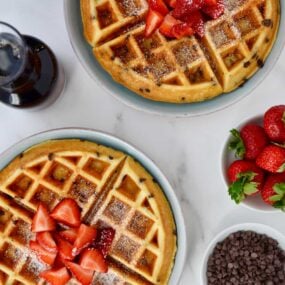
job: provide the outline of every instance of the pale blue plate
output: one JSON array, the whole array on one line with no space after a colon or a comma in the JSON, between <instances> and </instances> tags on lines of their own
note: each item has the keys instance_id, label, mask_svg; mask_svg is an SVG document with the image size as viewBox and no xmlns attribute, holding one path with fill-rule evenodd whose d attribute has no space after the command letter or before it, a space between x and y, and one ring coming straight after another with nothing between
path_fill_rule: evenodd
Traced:
<instances>
[{"instance_id":1,"label":"pale blue plate","mask_svg":"<svg viewBox=\"0 0 285 285\"><path fill-rule=\"evenodd\" d=\"M177 229L177 251L175 261L170 280L169 285L177 285L181 276L185 262L187 253L187 242L185 225L181 207L173 189L164 175L154 163L153 161L144 154L128 143L120 139L105 133L89 129L67 128L63 129L57 129L39 133L24 139L13 146L0 155L0 170L2 169L12 160L21 153L32 146L48 140L57 139L76 139L74 138L89 140L121 151L130 155L144 166L159 184L169 202L172 209Z\"/></svg>"},{"instance_id":2,"label":"pale blue plate","mask_svg":"<svg viewBox=\"0 0 285 285\"><path fill-rule=\"evenodd\" d=\"M219 96L217 98L199 103L183 104L177 104L157 102L146 99L138 95L119 84L115 82L112 78L100 65L94 58L91 48L86 41L83 35L80 11L80 0L64 0L65 20L71 43L80 61L92 78L93 78L109 93L122 101L129 106L141 110L153 113L165 115L172 115L180 117L185 116L197 116L211 113L225 108L237 102L252 92L264 79L269 72L273 67L280 55L285 42L285 17L281 16L281 22L278 36L270 55L267 60L264 67L257 72L244 86L230 93ZM285 2L281 0L281 10L285 10Z\"/></svg>"}]
</instances>

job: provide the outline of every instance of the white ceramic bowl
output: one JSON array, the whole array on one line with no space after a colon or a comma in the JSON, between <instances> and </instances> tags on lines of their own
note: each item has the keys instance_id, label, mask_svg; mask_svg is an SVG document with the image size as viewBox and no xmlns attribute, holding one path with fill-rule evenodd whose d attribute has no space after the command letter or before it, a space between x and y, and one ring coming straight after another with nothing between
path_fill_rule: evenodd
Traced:
<instances>
[{"instance_id":1,"label":"white ceramic bowl","mask_svg":"<svg viewBox=\"0 0 285 285\"><path fill-rule=\"evenodd\" d=\"M248 230L256 232L260 234L266 234L267 236L272 238L278 241L281 248L285 250L285 236L276 230L275 229L263 224L253 223L246 223L244 224L238 224L228 228L224 230L215 237L209 244L205 252L203 259L201 274L201 285L207 285L207 278L206 274L207 270L207 265L209 257L212 253L217 243L222 241L231 234L236 232L239 231L248 231Z\"/></svg>"},{"instance_id":2,"label":"white ceramic bowl","mask_svg":"<svg viewBox=\"0 0 285 285\"><path fill-rule=\"evenodd\" d=\"M249 94L262 82L273 67L280 55L285 42L285 14L281 13L281 21L278 36L274 46L270 54L265 63L265 66L256 73L242 88L238 88L229 94L224 94L219 96L214 99L203 102L186 104L178 104L158 102L146 99L138 95L114 81L110 75L106 72L94 58L91 48L86 41L83 35L80 11L80 1L76 0L64 0L64 9L66 26L72 46L81 63L93 79L103 88L109 93L126 104L136 109L158 114L171 115L178 117L189 116L197 116L211 113L225 108L237 102ZM281 12L285 11L285 2L280 0L281 6Z\"/></svg>"},{"instance_id":3,"label":"white ceramic bowl","mask_svg":"<svg viewBox=\"0 0 285 285\"><path fill-rule=\"evenodd\" d=\"M232 137L229 131L229 135L224 146L223 145L221 163L221 168L223 179L226 186L226 187L225 191L228 191L229 183L229 181L227 175L227 170L230 165L233 161L239 159L235 157L234 153L235 152L228 149L229 142L231 141ZM260 194L256 194L248 197L243 201L242 201L240 205L244 206L250 209L252 209L258 211L270 213L276 212L277 213L281 211L265 203L262 199ZM249 123L252 123L257 124L261 126L263 125L263 117L261 116L255 116L255 117L244 120L244 121L234 128L238 130L239 130L245 125ZM232 203L236 203L232 200L231 199ZM230 195L229 198L230 200Z\"/></svg>"},{"instance_id":4,"label":"white ceramic bowl","mask_svg":"<svg viewBox=\"0 0 285 285\"><path fill-rule=\"evenodd\" d=\"M57 129L39 133L24 139L13 146L0 155L0 169L4 168L11 160L24 151L34 145L47 140L56 139L78 138L96 142L100 144L105 145L124 152L135 158L138 161L147 169L160 185L171 206L176 224L177 230L177 252L174 267L170 279L169 285L177 285L182 274L187 252L187 240L184 220L181 208L178 200L173 189L162 172L159 169L147 156L128 143L120 139L105 133L88 129L68 128L63 129Z\"/></svg>"}]
</instances>

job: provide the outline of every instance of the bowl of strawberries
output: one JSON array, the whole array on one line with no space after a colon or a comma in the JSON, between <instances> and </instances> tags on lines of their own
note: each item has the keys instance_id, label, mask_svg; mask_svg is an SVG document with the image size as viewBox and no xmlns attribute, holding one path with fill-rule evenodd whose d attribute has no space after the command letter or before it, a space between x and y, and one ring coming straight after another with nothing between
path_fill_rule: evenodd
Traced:
<instances>
[{"instance_id":1,"label":"bowl of strawberries","mask_svg":"<svg viewBox=\"0 0 285 285\"><path fill-rule=\"evenodd\" d=\"M232 200L237 204L241 204L249 208L266 212L280 211L285 211L285 105L278 105L270 108L263 115L254 117L245 121L234 129L230 131L231 134L227 141L223 150L222 169L224 180L228 188L228 193Z\"/></svg>"}]
</instances>

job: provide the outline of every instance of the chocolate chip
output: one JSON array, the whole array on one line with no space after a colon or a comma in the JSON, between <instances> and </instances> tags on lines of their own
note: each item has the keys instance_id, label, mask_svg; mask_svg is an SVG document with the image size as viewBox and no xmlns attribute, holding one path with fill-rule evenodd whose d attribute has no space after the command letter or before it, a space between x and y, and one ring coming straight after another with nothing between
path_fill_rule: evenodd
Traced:
<instances>
[{"instance_id":1,"label":"chocolate chip","mask_svg":"<svg viewBox=\"0 0 285 285\"><path fill-rule=\"evenodd\" d=\"M263 68L264 66L264 62L260 59L258 59L257 62L257 64L259 68Z\"/></svg>"},{"instance_id":2,"label":"chocolate chip","mask_svg":"<svg viewBox=\"0 0 285 285\"><path fill-rule=\"evenodd\" d=\"M113 156L109 156L109 159L112 160L115 158Z\"/></svg>"},{"instance_id":3,"label":"chocolate chip","mask_svg":"<svg viewBox=\"0 0 285 285\"><path fill-rule=\"evenodd\" d=\"M53 153L49 153L48 156L48 160L51 161L53 160L54 156L54 154Z\"/></svg>"},{"instance_id":4,"label":"chocolate chip","mask_svg":"<svg viewBox=\"0 0 285 285\"><path fill-rule=\"evenodd\" d=\"M207 265L207 271L206 275L208 280L207 285L219 285L223 284L234 285L243 285L247 284L258 285L265 285L269 284L274 285L281 285L285 284L285 251L280 248L277 241L263 234L261 234L251 231L240 231L232 234L222 241L217 244L209 258Z\"/></svg>"},{"instance_id":5,"label":"chocolate chip","mask_svg":"<svg viewBox=\"0 0 285 285\"><path fill-rule=\"evenodd\" d=\"M146 88L145 91L148 93L150 93L150 89Z\"/></svg>"},{"instance_id":6,"label":"chocolate chip","mask_svg":"<svg viewBox=\"0 0 285 285\"><path fill-rule=\"evenodd\" d=\"M139 182L142 183L147 180L146 179L146 178L141 178L140 177Z\"/></svg>"},{"instance_id":7,"label":"chocolate chip","mask_svg":"<svg viewBox=\"0 0 285 285\"><path fill-rule=\"evenodd\" d=\"M271 19L264 19L262 22L263 25L267 27L272 27L273 25L273 23Z\"/></svg>"},{"instance_id":8,"label":"chocolate chip","mask_svg":"<svg viewBox=\"0 0 285 285\"><path fill-rule=\"evenodd\" d=\"M244 63L244 68L248 68L250 65L250 61L248 61Z\"/></svg>"}]
</instances>

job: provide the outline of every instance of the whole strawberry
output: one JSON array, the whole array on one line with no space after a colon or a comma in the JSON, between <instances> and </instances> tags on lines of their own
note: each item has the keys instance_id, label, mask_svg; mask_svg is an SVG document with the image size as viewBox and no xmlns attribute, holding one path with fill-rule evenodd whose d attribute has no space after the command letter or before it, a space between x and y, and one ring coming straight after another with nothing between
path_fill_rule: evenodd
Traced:
<instances>
[{"instance_id":1,"label":"whole strawberry","mask_svg":"<svg viewBox=\"0 0 285 285\"><path fill-rule=\"evenodd\" d=\"M264 127L267 134L270 139L275 142L283 144L285 143L285 105L277 105L279 106L274 106L272 107L265 113L264 118Z\"/></svg>"},{"instance_id":2,"label":"whole strawberry","mask_svg":"<svg viewBox=\"0 0 285 285\"><path fill-rule=\"evenodd\" d=\"M264 174L263 170L256 166L254 162L243 160L237 160L232 163L228 169L228 178L231 183L228 190L229 194L234 201L238 204L242 201L248 196L252 195L258 192L262 189L263 185L264 178Z\"/></svg>"},{"instance_id":3,"label":"whole strawberry","mask_svg":"<svg viewBox=\"0 0 285 285\"><path fill-rule=\"evenodd\" d=\"M259 154L256 160L256 164L261 168L270 172L275 173L281 173L285 171L285 148L275 145L270 145L265 147L263 151Z\"/></svg>"},{"instance_id":4,"label":"whole strawberry","mask_svg":"<svg viewBox=\"0 0 285 285\"><path fill-rule=\"evenodd\" d=\"M280 208L281 210L285 211L285 173L280 173L282 174L271 174L267 179L261 192L262 199L268 204L271 205L276 208Z\"/></svg>"},{"instance_id":5,"label":"whole strawberry","mask_svg":"<svg viewBox=\"0 0 285 285\"><path fill-rule=\"evenodd\" d=\"M241 128L243 129L239 132L235 129L231 130L232 136L235 138L230 142L229 147L231 150L235 150L236 156L243 159L244 158L250 160L255 160L256 158L261 152L269 142L269 141L264 130L261 126L254 124L248 124Z\"/></svg>"}]
</instances>

